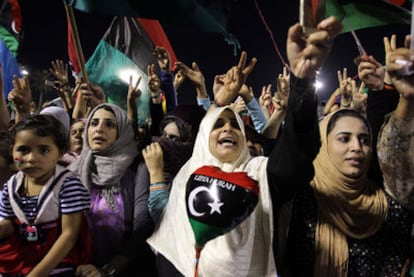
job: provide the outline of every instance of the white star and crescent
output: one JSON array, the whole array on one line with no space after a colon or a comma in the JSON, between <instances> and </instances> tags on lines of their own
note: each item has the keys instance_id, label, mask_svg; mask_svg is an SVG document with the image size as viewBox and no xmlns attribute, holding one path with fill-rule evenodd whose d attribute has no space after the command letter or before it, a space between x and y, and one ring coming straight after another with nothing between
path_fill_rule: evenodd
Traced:
<instances>
[{"instance_id":1,"label":"white star and crescent","mask_svg":"<svg viewBox=\"0 0 414 277\"><path fill-rule=\"evenodd\" d=\"M221 213L220 207L225 204L223 202L219 202L219 201L217 198L214 202L210 203L207 204L211 207L210 214L213 214L215 212L219 213L220 215Z\"/></svg>"},{"instance_id":2,"label":"white star and crescent","mask_svg":"<svg viewBox=\"0 0 414 277\"><path fill-rule=\"evenodd\" d=\"M194 200L197 196L197 194L203 191L210 193L210 190L206 187L201 186L197 188L192 191L191 192L188 198L188 207L191 214L196 217L200 217L206 214L205 213L205 212L200 213L195 209L194 204ZM214 199L214 202L206 203L211 207L210 214L212 214L216 211L218 214L222 214L221 213L220 207L225 204L224 203L219 201L219 199Z\"/></svg>"}]
</instances>

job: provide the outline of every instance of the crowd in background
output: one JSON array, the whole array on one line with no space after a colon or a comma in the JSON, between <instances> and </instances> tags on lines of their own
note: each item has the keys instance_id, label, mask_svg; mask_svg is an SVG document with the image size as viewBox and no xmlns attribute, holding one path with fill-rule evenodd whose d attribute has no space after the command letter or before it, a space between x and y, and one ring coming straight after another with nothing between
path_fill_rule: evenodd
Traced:
<instances>
[{"instance_id":1,"label":"crowd in background","mask_svg":"<svg viewBox=\"0 0 414 277\"><path fill-rule=\"evenodd\" d=\"M287 56L290 64L273 80L264 80L261 93L254 92L247 79L258 61L242 51L238 64L215 76L212 89L206 87L204 75L197 62L187 65L179 61L172 65L167 50L159 45L153 50L161 72L156 72L156 65L148 64L146 80L130 76L126 110L114 103L108 103L102 88L78 77L73 85L69 78L67 64L61 60L51 61L52 85L58 96L57 100L45 103L38 113L32 111L32 96L28 77L15 78L7 99L0 100L0 276L335 276L414 276L411 266L413 256L412 229L414 218L414 151L411 144L414 131L414 91L413 56L408 35L403 46L397 46L397 36L378 38L384 45L385 64L378 63L379 57L362 57L358 64L358 79L349 78L346 68L338 69L338 86L326 103L321 114L317 113L318 102L314 85L317 72L327 58L335 38L341 30L341 24L332 16L319 23L317 31L305 35L300 24L291 25L287 38ZM196 228L203 229L209 219L205 213L213 215L212 225L221 226L220 216L228 203L213 194L206 196L211 202L204 203L189 197L195 190L210 192L223 180L234 186L255 192L254 206L249 210L245 201L239 207L244 217L217 235L202 234L207 237L200 246ZM150 115L143 125L138 119L137 103L142 95L141 82L150 90ZM177 93L192 95L195 105L179 104ZM182 82L192 82L195 92L180 90ZM270 84L276 80L276 89Z\"/></svg>"}]
</instances>

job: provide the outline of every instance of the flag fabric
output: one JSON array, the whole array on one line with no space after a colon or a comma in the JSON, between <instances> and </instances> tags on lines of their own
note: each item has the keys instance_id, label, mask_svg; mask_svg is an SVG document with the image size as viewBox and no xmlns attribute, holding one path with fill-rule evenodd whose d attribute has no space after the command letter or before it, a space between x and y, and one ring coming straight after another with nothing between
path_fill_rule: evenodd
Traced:
<instances>
[{"instance_id":1,"label":"flag fabric","mask_svg":"<svg viewBox=\"0 0 414 277\"><path fill-rule=\"evenodd\" d=\"M216 0L172 0L168 1L160 0L145 1L139 0L65 0L68 5L76 9L84 12L104 14L109 15L128 16L161 20L187 22L191 26L195 26L204 31L209 32L222 33L228 41L236 39L227 31L227 23L232 9L236 1L232 0L214 1Z\"/></svg>"},{"instance_id":2,"label":"flag fabric","mask_svg":"<svg viewBox=\"0 0 414 277\"><path fill-rule=\"evenodd\" d=\"M380 0L367 0L363 1L349 0L326 0L326 16L336 16L342 23L344 27L342 31L344 33L353 30L361 29L392 24L411 24L411 12L405 9L401 8L399 4L403 4L404 1L393 0L388 2Z\"/></svg>"},{"instance_id":3,"label":"flag fabric","mask_svg":"<svg viewBox=\"0 0 414 277\"><path fill-rule=\"evenodd\" d=\"M166 34L165 33L159 21L157 20L152 19L136 18L145 30L155 45L164 47L167 50L170 55L170 61L171 65L174 65L177 60L177 58L173 49Z\"/></svg>"},{"instance_id":4,"label":"flag fabric","mask_svg":"<svg viewBox=\"0 0 414 277\"><path fill-rule=\"evenodd\" d=\"M70 61L71 65L72 68L76 76L77 75L80 73L80 67L74 44L73 38L72 35L72 31L69 22L68 23L68 57Z\"/></svg>"},{"instance_id":5,"label":"flag fabric","mask_svg":"<svg viewBox=\"0 0 414 277\"><path fill-rule=\"evenodd\" d=\"M0 8L0 61L3 72L3 87L4 97L7 99L8 94L13 87L12 82L14 75L21 77L20 69L17 60L20 33L21 29L21 14L19 5L17 0L10 0L6 1L2 1Z\"/></svg>"},{"instance_id":6,"label":"flag fabric","mask_svg":"<svg viewBox=\"0 0 414 277\"><path fill-rule=\"evenodd\" d=\"M122 16L114 18L110 26L86 64L86 70L88 75L89 81L102 87L107 97L109 103L115 104L126 110L127 108L127 94L128 90L129 76L133 75L135 81L139 75L143 77L139 86L142 92L137 106L138 118L139 124L144 124L149 117L149 107L150 93L146 84L148 79L147 72L147 65L152 64L157 65L157 61L153 55L154 44L139 22L135 18Z\"/></svg>"}]
</instances>

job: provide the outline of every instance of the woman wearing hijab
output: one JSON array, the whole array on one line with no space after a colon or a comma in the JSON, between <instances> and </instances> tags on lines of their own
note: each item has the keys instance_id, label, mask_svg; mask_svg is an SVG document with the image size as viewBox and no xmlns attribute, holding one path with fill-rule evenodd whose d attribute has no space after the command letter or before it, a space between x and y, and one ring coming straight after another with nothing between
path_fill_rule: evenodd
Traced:
<instances>
[{"instance_id":1,"label":"woman wearing hijab","mask_svg":"<svg viewBox=\"0 0 414 277\"><path fill-rule=\"evenodd\" d=\"M287 244L287 255L288 267L292 276L399 276L409 253L409 240L413 214L383 190L381 185L369 180L367 176L371 154L371 143L372 137L368 121L356 110L341 109L327 116L320 124L320 130L322 145L319 153L314 162L315 176L309 187L297 196L293 204L293 209Z\"/></svg>"},{"instance_id":2,"label":"woman wearing hijab","mask_svg":"<svg viewBox=\"0 0 414 277\"><path fill-rule=\"evenodd\" d=\"M302 28L298 23L289 29L287 48L292 74L290 81L292 90L286 115L286 123L279 142L274 147L269 157L251 157L247 146L243 121L234 109L229 105L236 96L255 64L255 58L246 66L247 53L242 52L239 64L231 68L226 75L216 76L214 84L215 104L218 108L210 110L203 119L195 141L193 153L189 160L180 170L174 179L167 204L160 218L159 224L151 237L147 240L157 255L159 276L247 276L276 276L276 266L274 254L274 217L277 217L278 208L292 197L300 185L311 180L313 171L311 162L317 152L317 147L302 151L309 142L308 137L317 137L317 117L315 112L317 104L312 84L317 70L326 58L330 45L324 44L328 37L333 38L340 30L340 23L332 17L320 22L320 31L310 35L308 39L302 36ZM190 222L209 214L219 214L227 209L236 198L221 202L214 193L215 189L224 179L228 190L237 187L250 186L253 182L257 187L258 198L257 203L249 215L225 232L208 240L203 247L197 262L195 258L200 252L196 248L196 235ZM155 186L162 187L163 181L162 170L157 169L156 162L147 164L150 172L151 187ZM199 203L198 210L194 208L195 195L207 190L213 191L214 201ZM196 182L206 182L202 187L191 190ZM297 168L301 168L303 174L297 174ZM207 209L201 211L202 205ZM281 153L289 153L288 157Z\"/></svg>"},{"instance_id":3,"label":"woman wearing hijab","mask_svg":"<svg viewBox=\"0 0 414 277\"><path fill-rule=\"evenodd\" d=\"M78 174L89 190L91 197L91 209L87 215L93 238L93 264L79 266L77 272L78 276L92 276L97 273L114 274L123 272L127 267L132 265L146 276L145 266L150 267L151 254L144 241L151 233L153 229L153 224L147 209L148 190L145 185L139 185L139 181L149 182L148 175L142 167L138 167L136 162L137 152L133 130L125 111L115 105L105 103L94 108L88 117L84 134L83 146L80 158L69 167ZM138 259L138 253L144 255ZM134 232L133 241L131 239Z\"/></svg>"},{"instance_id":4,"label":"woman wearing hijab","mask_svg":"<svg viewBox=\"0 0 414 277\"><path fill-rule=\"evenodd\" d=\"M343 109L335 112L321 121L320 128L322 146L318 155L314 162L315 176L309 187L295 199L293 206L292 221L289 229L287 249L287 265L292 276L401 276L402 269L410 253L410 237L413 221L412 202L406 200L412 198L413 162L410 143L413 132L412 124L414 107L413 94L414 90L413 81L414 75L401 74L401 64L397 61L411 61L412 53L407 42L405 48L396 49L396 37L392 36L390 44L388 38L384 38L387 62L387 70L391 77L394 85L400 94L399 102L394 112L387 116L378 138L378 149L385 185L369 180L367 174L372 152L372 133L367 119L354 110Z\"/></svg>"}]
</instances>

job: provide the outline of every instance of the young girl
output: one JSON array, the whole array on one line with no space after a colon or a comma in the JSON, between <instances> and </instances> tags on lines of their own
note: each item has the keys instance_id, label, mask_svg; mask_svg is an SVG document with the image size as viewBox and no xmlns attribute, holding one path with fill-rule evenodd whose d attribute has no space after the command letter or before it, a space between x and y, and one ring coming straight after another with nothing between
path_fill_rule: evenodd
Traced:
<instances>
[{"instance_id":1,"label":"young girl","mask_svg":"<svg viewBox=\"0 0 414 277\"><path fill-rule=\"evenodd\" d=\"M0 273L9 276L21 275L34 276L72 276L77 264L88 259L89 254L87 225L83 223L83 212L89 209L90 203L88 191L79 180L68 170L56 163L68 149L68 138L67 133L62 124L50 115L36 115L20 122L13 129L11 135L13 144L12 151L13 159L19 171L8 180L3 189L1 195L3 200L0 204L0 217L5 219L0 222ZM82 240L78 239L82 227Z\"/></svg>"}]
</instances>

